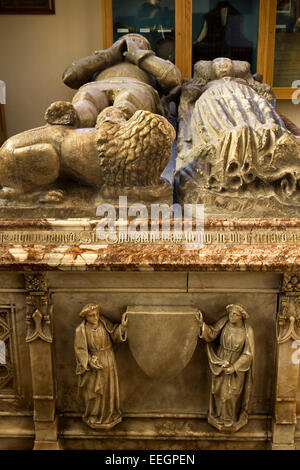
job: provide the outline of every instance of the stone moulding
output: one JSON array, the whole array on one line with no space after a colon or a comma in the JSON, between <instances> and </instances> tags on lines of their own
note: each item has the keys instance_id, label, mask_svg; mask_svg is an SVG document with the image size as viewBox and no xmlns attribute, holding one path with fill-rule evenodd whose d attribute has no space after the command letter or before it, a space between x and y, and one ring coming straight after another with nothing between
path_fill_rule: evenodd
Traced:
<instances>
[{"instance_id":1,"label":"stone moulding","mask_svg":"<svg viewBox=\"0 0 300 470\"><path fill-rule=\"evenodd\" d=\"M56 270L65 269L96 270L110 269L115 270L134 270L144 266L152 270L169 270L234 271L253 271L294 272L300 269L300 220L294 219L241 219L237 221L220 219L204 221L203 246L195 247L181 240L176 243L168 233L165 238L153 243L146 239L136 241L120 237L112 240L98 240L96 230L98 220L92 219L71 219L65 220L41 219L35 221L17 220L0 222L0 240L1 270L30 268L32 270Z\"/></svg>"}]
</instances>

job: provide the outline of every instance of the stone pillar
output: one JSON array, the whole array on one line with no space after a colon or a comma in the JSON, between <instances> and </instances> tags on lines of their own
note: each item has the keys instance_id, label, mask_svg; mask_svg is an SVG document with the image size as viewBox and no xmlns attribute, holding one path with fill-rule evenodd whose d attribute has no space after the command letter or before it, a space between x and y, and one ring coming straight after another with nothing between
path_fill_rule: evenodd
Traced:
<instances>
[{"instance_id":1,"label":"stone pillar","mask_svg":"<svg viewBox=\"0 0 300 470\"><path fill-rule=\"evenodd\" d=\"M295 438L296 416L296 398L298 385L299 369L299 360L296 349L299 348L300 342L300 275L290 274L285 274L282 289L279 300L279 309L277 321L277 364L275 394L275 405L273 425L272 449L276 450L295 449L294 436Z\"/></svg>"},{"instance_id":2,"label":"stone pillar","mask_svg":"<svg viewBox=\"0 0 300 470\"><path fill-rule=\"evenodd\" d=\"M27 330L26 341L29 345L32 381L34 408L35 439L34 450L59 450L58 431L55 404L56 399L53 354L52 345L53 341L52 324L52 319L53 307L49 294L46 276L43 272L33 274L25 274L25 282L27 294L26 301L26 316Z\"/></svg>"}]
</instances>

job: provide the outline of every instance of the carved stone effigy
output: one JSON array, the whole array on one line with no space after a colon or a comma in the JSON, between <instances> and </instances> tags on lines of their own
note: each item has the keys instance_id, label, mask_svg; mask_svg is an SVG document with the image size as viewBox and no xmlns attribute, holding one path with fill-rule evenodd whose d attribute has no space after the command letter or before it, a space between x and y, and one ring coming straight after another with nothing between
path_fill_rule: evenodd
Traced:
<instances>
[{"instance_id":1,"label":"carved stone effigy","mask_svg":"<svg viewBox=\"0 0 300 470\"><path fill-rule=\"evenodd\" d=\"M180 74L176 66L155 56L146 40L138 35L126 35L106 50L72 63L63 74L64 83L77 90L72 103L59 101L49 105L45 115L47 125L10 138L0 150L0 214L8 219L0 219L0 449L142 449L300 449L300 388L299 379L300 347L300 220L287 217L299 213L299 144L276 114L272 90L250 74L249 64L224 59L196 64L194 80L184 82L180 106L176 185L179 203L205 202L204 222L171 220L168 232L158 220L154 238L148 208L139 219L131 220L129 211L112 221L108 236L99 237L100 214L94 209L103 202L115 203L119 196L128 196L129 203L173 202L173 186L164 178L175 134L173 107L179 93Z\"/></svg>"},{"instance_id":2,"label":"carved stone effigy","mask_svg":"<svg viewBox=\"0 0 300 470\"><path fill-rule=\"evenodd\" d=\"M177 192L181 202L190 203L204 203L208 214L212 216L218 215L239 217L256 215L261 217L294 216L300 213L300 145L296 137L287 130L275 109L275 98L270 87L259 82L250 74L250 63L221 58L210 61L201 61L195 64L193 80L187 81L183 89L179 109L179 127L177 165Z\"/></svg>"},{"instance_id":3,"label":"carved stone effigy","mask_svg":"<svg viewBox=\"0 0 300 470\"><path fill-rule=\"evenodd\" d=\"M138 34L130 34L119 40L109 49L95 52L92 56L73 62L64 73L63 80L70 87L79 89L75 95L72 103L59 101L50 105L45 114L47 126L26 131L7 140L0 150L0 195L7 212L9 207L33 205L37 215L45 213L56 216L60 209L65 209L64 216L95 216L97 206L104 200L114 202L121 193L136 201L167 200L171 202L173 190L169 180L160 178L170 159L175 133L174 128L166 118L168 103L178 94L181 77L178 68L170 62L155 56L147 40ZM156 80L161 90L160 96L155 88ZM58 207L53 211L54 203Z\"/></svg>"}]
</instances>

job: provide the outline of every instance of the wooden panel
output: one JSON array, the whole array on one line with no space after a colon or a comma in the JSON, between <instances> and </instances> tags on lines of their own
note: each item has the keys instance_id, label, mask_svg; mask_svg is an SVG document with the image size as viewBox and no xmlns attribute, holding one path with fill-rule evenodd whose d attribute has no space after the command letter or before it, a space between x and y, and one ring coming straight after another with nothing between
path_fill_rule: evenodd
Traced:
<instances>
[{"instance_id":1,"label":"wooden panel","mask_svg":"<svg viewBox=\"0 0 300 470\"><path fill-rule=\"evenodd\" d=\"M266 83L273 85L274 66L275 46L276 21L277 0L269 0L268 23L268 28L267 41L265 54L266 56L265 63L266 70L265 68Z\"/></svg>"},{"instance_id":2,"label":"wooden panel","mask_svg":"<svg viewBox=\"0 0 300 470\"><path fill-rule=\"evenodd\" d=\"M257 73L260 73L264 75L264 66L265 66L264 62L265 58L264 59L266 37L267 17L266 1L264 0L260 0L259 17L258 43L257 60Z\"/></svg>"},{"instance_id":3,"label":"wooden panel","mask_svg":"<svg viewBox=\"0 0 300 470\"><path fill-rule=\"evenodd\" d=\"M275 53L276 29L276 20L277 0L260 0L260 10L259 23L258 44L257 72L263 74L263 82L273 86L274 71ZM288 87L274 87L273 90L277 99L292 99L292 95L295 89Z\"/></svg>"},{"instance_id":4,"label":"wooden panel","mask_svg":"<svg viewBox=\"0 0 300 470\"><path fill-rule=\"evenodd\" d=\"M297 88L281 87L273 87L273 90L277 99L287 99L291 100L292 98L293 93L297 90ZM299 97L299 93L297 97L298 99Z\"/></svg>"},{"instance_id":5,"label":"wooden panel","mask_svg":"<svg viewBox=\"0 0 300 470\"><path fill-rule=\"evenodd\" d=\"M183 78L187 77L191 77L192 73L192 0L175 0L175 62L181 71Z\"/></svg>"},{"instance_id":6,"label":"wooden panel","mask_svg":"<svg viewBox=\"0 0 300 470\"><path fill-rule=\"evenodd\" d=\"M263 81L269 85L273 85L274 64L275 44L276 11L277 5L277 0L261 0L260 9L259 32L258 58L259 72L263 74Z\"/></svg>"},{"instance_id":7,"label":"wooden panel","mask_svg":"<svg viewBox=\"0 0 300 470\"><path fill-rule=\"evenodd\" d=\"M102 20L103 42L103 49L107 49L109 47L113 44L113 21L112 4L112 0L102 0Z\"/></svg>"}]
</instances>

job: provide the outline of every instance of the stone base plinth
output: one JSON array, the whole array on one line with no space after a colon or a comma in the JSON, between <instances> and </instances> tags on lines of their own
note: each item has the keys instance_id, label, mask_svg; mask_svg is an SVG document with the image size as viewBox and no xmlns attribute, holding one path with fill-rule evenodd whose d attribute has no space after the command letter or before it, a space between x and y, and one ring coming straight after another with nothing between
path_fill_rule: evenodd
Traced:
<instances>
[{"instance_id":1,"label":"stone base plinth","mask_svg":"<svg viewBox=\"0 0 300 470\"><path fill-rule=\"evenodd\" d=\"M205 220L203 233L190 230L174 236L173 228L154 239L149 232L139 233L137 240L116 230L114 237L99 237L97 230L98 219L79 219L1 220L0 225L0 320L1 324L0 339L5 345L5 380L0 381L0 448L135 450L178 449L300 449L299 416L299 366L297 360L300 323L300 221L277 219ZM249 314L248 321L254 332L255 349L251 393L247 406L248 422L228 433L208 424L211 377L205 341L200 338L195 326L200 310L207 324L213 324L225 315L228 304L241 304ZM99 305L104 316L113 323L120 323L126 311L131 322L139 315L142 321L133 328L128 327L129 341L115 344L114 351L118 377L122 421L110 429L94 429L83 421L84 407L78 392L74 346L75 331L82 321L79 315L83 307L91 303ZM185 357L180 367L169 367L167 340L172 348L171 359ZM158 374L147 374L148 355L156 361ZM133 346L134 335L139 335L139 341Z\"/></svg>"}]
</instances>

